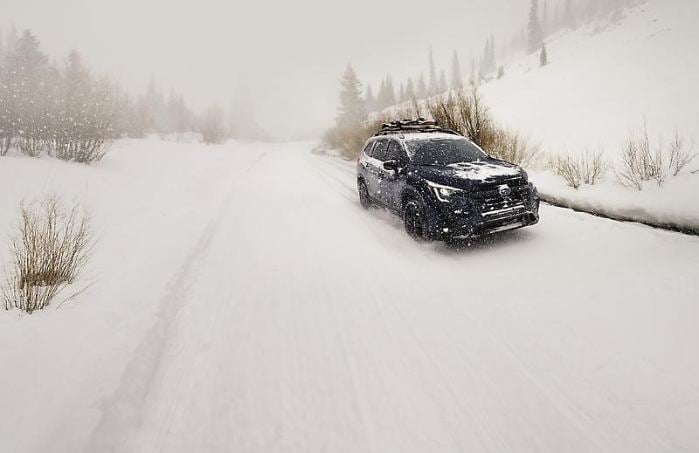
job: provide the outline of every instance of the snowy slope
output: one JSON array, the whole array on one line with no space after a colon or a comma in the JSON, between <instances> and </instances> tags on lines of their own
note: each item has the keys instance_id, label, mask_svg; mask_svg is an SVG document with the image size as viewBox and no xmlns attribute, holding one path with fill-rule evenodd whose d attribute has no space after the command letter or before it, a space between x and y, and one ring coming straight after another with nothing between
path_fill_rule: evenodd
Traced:
<instances>
[{"instance_id":1,"label":"snowy slope","mask_svg":"<svg viewBox=\"0 0 699 453\"><path fill-rule=\"evenodd\" d=\"M229 144L218 148L136 141L125 143L96 168L17 158L0 161L0 180L9 191L0 191L3 225L18 196L34 187L66 187L86 198L102 234L90 271L99 278L89 294L61 309L20 317L16 312L0 313L0 451L17 452L182 452L203 451L262 452L592 452L670 452L699 450L699 368L698 347L699 238L604 220L543 205L541 224L460 250L412 242L394 217L381 211L363 212L357 200L353 165L310 154L310 144L248 145Z\"/></svg>"},{"instance_id":2,"label":"snowy slope","mask_svg":"<svg viewBox=\"0 0 699 453\"><path fill-rule=\"evenodd\" d=\"M692 0L648 0L626 11L622 18L602 20L572 32L562 32L546 40L550 64L543 68L539 66L539 55L516 55L505 64L505 77L485 84L480 89L493 115L506 127L522 132L550 155L578 155L584 151L602 152L609 166L619 169L621 148L631 134L639 132L646 122L653 148L660 142L667 144L677 130L684 138L688 148L694 145L694 152L699 152L699 86L696 81L699 74L699 2ZM531 171L532 178L546 198L566 206L619 218L636 220L659 226L667 225L686 230L699 231L699 174L689 172L699 170L699 159L695 159L678 178L669 178L662 189L653 183L646 184L642 193L619 186L612 167L599 186L583 186L577 191L567 187L563 180L545 171Z\"/></svg>"},{"instance_id":3,"label":"snowy slope","mask_svg":"<svg viewBox=\"0 0 699 453\"><path fill-rule=\"evenodd\" d=\"M699 74L699 3L695 0L648 0L641 5L626 12L624 19L610 23L601 22L570 33L562 33L547 40L550 65L540 68L537 55L515 57L505 65L506 76L483 86L483 94L494 115L503 123L527 134L553 152L578 151L603 147L607 153L615 153L631 131L640 128L645 118L654 141L661 136L668 140L676 128L699 143L699 86L696 79Z\"/></svg>"}]
</instances>

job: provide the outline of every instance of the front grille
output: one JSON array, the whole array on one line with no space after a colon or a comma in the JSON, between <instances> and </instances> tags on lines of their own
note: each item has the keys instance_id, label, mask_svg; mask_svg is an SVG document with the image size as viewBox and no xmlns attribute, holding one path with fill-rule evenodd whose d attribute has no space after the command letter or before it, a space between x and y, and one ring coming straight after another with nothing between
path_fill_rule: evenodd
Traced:
<instances>
[{"instance_id":1,"label":"front grille","mask_svg":"<svg viewBox=\"0 0 699 453\"><path fill-rule=\"evenodd\" d=\"M528 185L511 186L506 182L498 182L491 190L481 190L471 194L471 199L482 216L489 220L514 215L526 210L526 206L529 196L529 189ZM506 183L511 189L510 195L506 197L501 196L499 188Z\"/></svg>"}]
</instances>

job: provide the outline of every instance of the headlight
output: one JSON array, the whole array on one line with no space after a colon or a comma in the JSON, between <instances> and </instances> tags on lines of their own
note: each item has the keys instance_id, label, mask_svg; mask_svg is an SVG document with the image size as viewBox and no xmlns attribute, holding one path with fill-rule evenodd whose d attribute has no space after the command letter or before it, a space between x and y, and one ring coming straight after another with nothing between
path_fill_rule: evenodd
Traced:
<instances>
[{"instance_id":1,"label":"headlight","mask_svg":"<svg viewBox=\"0 0 699 453\"><path fill-rule=\"evenodd\" d=\"M439 201L444 202L449 202L452 197L457 194L463 193L464 190L434 183L428 181L428 185Z\"/></svg>"}]
</instances>

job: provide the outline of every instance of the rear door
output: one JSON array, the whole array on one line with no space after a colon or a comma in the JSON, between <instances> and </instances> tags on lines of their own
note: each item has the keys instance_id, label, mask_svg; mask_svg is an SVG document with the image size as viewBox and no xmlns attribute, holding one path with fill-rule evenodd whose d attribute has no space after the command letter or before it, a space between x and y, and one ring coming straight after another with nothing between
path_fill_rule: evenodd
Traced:
<instances>
[{"instance_id":1,"label":"rear door","mask_svg":"<svg viewBox=\"0 0 699 453\"><path fill-rule=\"evenodd\" d=\"M382 202L379 192L380 188L379 184L381 173L383 169L383 159L385 159L388 148L388 139L384 138L380 138L376 140L370 155L366 160L366 181L368 190L371 197Z\"/></svg>"},{"instance_id":2,"label":"rear door","mask_svg":"<svg viewBox=\"0 0 699 453\"><path fill-rule=\"evenodd\" d=\"M379 182L378 199L389 208L396 210L400 207L400 195L405 176L396 171L390 170L386 170L382 165L380 169L379 178ZM407 156L401 144L396 139L391 139L381 162L394 161L399 163L407 161Z\"/></svg>"}]
</instances>

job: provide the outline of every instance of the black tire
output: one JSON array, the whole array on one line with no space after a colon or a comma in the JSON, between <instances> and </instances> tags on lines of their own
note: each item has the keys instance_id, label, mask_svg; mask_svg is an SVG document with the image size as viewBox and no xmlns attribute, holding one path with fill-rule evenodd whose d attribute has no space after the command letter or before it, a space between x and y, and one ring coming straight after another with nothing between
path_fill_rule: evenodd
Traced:
<instances>
[{"instance_id":1,"label":"black tire","mask_svg":"<svg viewBox=\"0 0 699 453\"><path fill-rule=\"evenodd\" d=\"M405 230L410 236L416 240L428 240L429 238L427 224L422 204L417 199L411 199L406 202L403 208L403 218Z\"/></svg>"},{"instance_id":2,"label":"black tire","mask_svg":"<svg viewBox=\"0 0 699 453\"><path fill-rule=\"evenodd\" d=\"M366 183L362 180L358 180L357 184L358 188L359 198L361 206L365 209L371 208L373 204L367 188Z\"/></svg>"}]
</instances>

